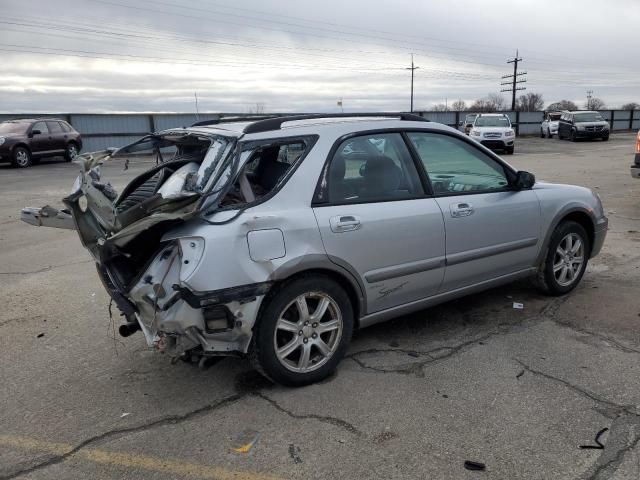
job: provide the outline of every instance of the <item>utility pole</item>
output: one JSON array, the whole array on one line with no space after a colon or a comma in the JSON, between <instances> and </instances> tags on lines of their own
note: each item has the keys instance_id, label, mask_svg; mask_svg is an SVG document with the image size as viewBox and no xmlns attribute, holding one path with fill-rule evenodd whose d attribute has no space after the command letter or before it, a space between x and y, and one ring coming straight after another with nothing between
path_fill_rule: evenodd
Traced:
<instances>
[{"instance_id":1,"label":"utility pole","mask_svg":"<svg viewBox=\"0 0 640 480\"><path fill-rule=\"evenodd\" d=\"M198 101L197 92L194 91L195 103L196 116L196 120L199 121L199 110Z\"/></svg>"},{"instance_id":2,"label":"utility pole","mask_svg":"<svg viewBox=\"0 0 640 480\"><path fill-rule=\"evenodd\" d=\"M593 90L587 90L587 104L586 106L587 110L591 110L591 101L593 93Z\"/></svg>"},{"instance_id":3,"label":"utility pole","mask_svg":"<svg viewBox=\"0 0 640 480\"><path fill-rule=\"evenodd\" d=\"M415 66L414 67L414 63L413 54L411 54L411 67L407 67L406 69L411 71L411 89L410 112L413 112L414 98L414 71L420 68Z\"/></svg>"},{"instance_id":4,"label":"utility pole","mask_svg":"<svg viewBox=\"0 0 640 480\"><path fill-rule=\"evenodd\" d=\"M516 55L512 60L507 61L508 64L514 63L514 69L512 75L506 75L502 76L502 79L511 79L510 81L502 82L501 85L511 85L511 88L506 88L501 90L501 92L512 92L512 103L511 110L515 110L516 106L516 91L521 90L525 90L527 87L517 87L517 84L522 83L526 83L526 78L518 79L528 73L526 72L518 73L518 64L523 59L518 57L518 49Z\"/></svg>"}]
</instances>

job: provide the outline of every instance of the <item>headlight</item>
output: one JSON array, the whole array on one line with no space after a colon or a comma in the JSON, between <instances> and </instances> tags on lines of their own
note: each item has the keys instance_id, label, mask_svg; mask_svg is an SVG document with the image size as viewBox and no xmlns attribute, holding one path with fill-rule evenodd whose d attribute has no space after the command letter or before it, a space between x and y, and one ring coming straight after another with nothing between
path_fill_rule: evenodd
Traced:
<instances>
[{"instance_id":1,"label":"headlight","mask_svg":"<svg viewBox=\"0 0 640 480\"><path fill-rule=\"evenodd\" d=\"M585 127L580 125L578 125L577 128L577 130L581 130L579 131L585 130Z\"/></svg>"},{"instance_id":2,"label":"headlight","mask_svg":"<svg viewBox=\"0 0 640 480\"><path fill-rule=\"evenodd\" d=\"M0 145L4 144L5 143L5 139L4 137L0 137Z\"/></svg>"},{"instance_id":3,"label":"headlight","mask_svg":"<svg viewBox=\"0 0 640 480\"><path fill-rule=\"evenodd\" d=\"M474 130L472 130L471 133L472 136L480 136L480 131Z\"/></svg>"},{"instance_id":4,"label":"headlight","mask_svg":"<svg viewBox=\"0 0 640 480\"><path fill-rule=\"evenodd\" d=\"M606 123L603 125L603 129L605 130L609 130L610 127L608 123ZM0 140L0 144L2 143Z\"/></svg>"},{"instance_id":5,"label":"headlight","mask_svg":"<svg viewBox=\"0 0 640 480\"><path fill-rule=\"evenodd\" d=\"M506 131L504 135L506 136L504 137L511 137L515 135L515 132L512 130L508 130L510 131Z\"/></svg>"}]
</instances>

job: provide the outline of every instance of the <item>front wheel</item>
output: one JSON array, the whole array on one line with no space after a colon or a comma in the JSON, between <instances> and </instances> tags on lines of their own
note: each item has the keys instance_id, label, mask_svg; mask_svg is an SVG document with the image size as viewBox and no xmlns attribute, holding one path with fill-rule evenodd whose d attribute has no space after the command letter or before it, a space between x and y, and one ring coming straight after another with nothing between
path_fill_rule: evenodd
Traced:
<instances>
[{"instance_id":1,"label":"front wheel","mask_svg":"<svg viewBox=\"0 0 640 480\"><path fill-rule=\"evenodd\" d=\"M249 355L252 363L259 372L276 383L292 386L301 386L320 381L330 375L344 355L350 341L354 323L352 302L341 286L329 277L318 275L301 277L283 285L279 289L267 302L254 329L254 335Z\"/></svg>"},{"instance_id":2,"label":"front wheel","mask_svg":"<svg viewBox=\"0 0 640 480\"><path fill-rule=\"evenodd\" d=\"M32 165L32 159L30 151L24 147L16 147L13 152L13 156L12 163L15 167L22 168L26 168Z\"/></svg>"},{"instance_id":3,"label":"front wheel","mask_svg":"<svg viewBox=\"0 0 640 480\"><path fill-rule=\"evenodd\" d=\"M543 138L545 138L545 133L543 129L541 129L540 133L540 137Z\"/></svg>"},{"instance_id":4,"label":"front wheel","mask_svg":"<svg viewBox=\"0 0 640 480\"><path fill-rule=\"evenodd\" d=\"M573 142L575 142L577 138L576 135L576 133L573 129L570 134L570 140Z\"/></svg>"},{"instance_id":5,"label":"front wheel","mask_svg":"<svg viewBox=\"0 0 640 480\"><path fill-rule=\"evenodd\" d=\"M608 141L609 139L609 135L605 135L607 136L602 137L603 142L604 141Z\"/></svg>"},{"instance_id":6,"label":"front wheel","mask_svg":"<svg viewBox=\"0 0 640 480\"><path fill-rule=\"evenodd\" d=\"M505 153L509 155L512 155L514 152L514 147L512 146L513 147L509 147L505 149Z\"/></svg>"},{"instance_id":7,"label":"front wheel","mask_svg":"<svg viewBox=\"0 0 640 480\"><path fill-rule=\"evenodd\" d=\"M585 271L590 253L590 240L584 228L579 224L573 221L566 221L557 226L550 239L545 259L539 269L535 280L539 289L547 294L556 296L568 293L578 285Z\"/></svg>"}]
</instances>

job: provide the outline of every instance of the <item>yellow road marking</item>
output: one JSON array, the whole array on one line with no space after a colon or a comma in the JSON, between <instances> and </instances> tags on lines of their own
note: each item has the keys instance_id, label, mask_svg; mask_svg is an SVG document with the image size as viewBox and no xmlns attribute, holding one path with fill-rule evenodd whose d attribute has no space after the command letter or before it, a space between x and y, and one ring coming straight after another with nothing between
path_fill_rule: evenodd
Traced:
<instances>
[{"instance_id":1,"label":"yellow road marking","mask_svg":"<svg viewBox=\"0 0 640 480\"><path fill-rule=\"evenodd\" d=\"M278 477L258 473L235 471L220 467L209 466L137 454L121 453L91 448L84 448L69 456L81 458L94 463L134 468L164 473L205 479L224 480L282 480ZM59 455L66 454L73 450L74 446L70 444L41 441L27 437L8 435L0 435L0 445L10 447L27 450L34 450Z\"/></svg>"}]
</instances>

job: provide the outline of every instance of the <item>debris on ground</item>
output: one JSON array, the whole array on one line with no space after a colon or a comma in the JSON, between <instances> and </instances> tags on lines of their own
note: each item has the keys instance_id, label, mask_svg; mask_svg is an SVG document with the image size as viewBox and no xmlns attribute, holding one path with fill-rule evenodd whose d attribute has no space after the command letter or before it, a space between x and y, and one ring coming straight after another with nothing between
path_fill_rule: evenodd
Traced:
<instances>
[{"instance_id":1,"label":"debris on ground","mask_svg":"<svg viewBox=\"0 0 640 480\"><path fill-rule=\"evenodd\" d=\"M299 454L301 453L300 447L296 447L292 442L290 445L289 443L289 454L290 456L296 464L302 463L303 461Z\"/></svg>"},{"instance_id":2,"label":"debris on ground","mask_svg":"<svg viewBox=\"0 0 640 480\"><path fill-rule=\"evenodd\" d=\"M524 304L522 303L514 302L513 304L513 308L516 309L522 309L524 308Z\"/></svg>"},{"instance_id":3,"label":"debris on ground","mask_svg":"<svg viewBox=\"0 0 640 480\"><path fill-rule=\"evenodd\" d=\"M416 358L420 356L420 354L418 352L414 351L410 351L406 353L408 354L406 355L412 356L410 357L414 357Z\"/></svg>"},{"instance_id":4,"label":"debris on ground","mask_svg":"<svg viewBox=\"0 0 640 480\"><path fill-rule=\"evenodd\" d=\"M252 430L244 430L238 437L234 443L231 448L234 452L246 454L250 453L256 444L259 438L260 434L259 432Z\"/></svg>"},{"instance_id":5,"label":"debris on ground","mask_svg":"<svg viewBox=\"0 0 640 480\"><path fill-rule=\"evenodd\" d=\"M600 442L600 438L606 431L610 430L606 427L602 429L596 434L594 441L597 445L580 445L579 448L582 449L603 449L606 447Z\"/></svg>"},{"instance_id":6,"label":"debris on ground","mask_svg":"<svg viewBox=\"0 0 640 480\"><path fill-rule=\"evenodd\" d=\"M525 371L523 368L516 376L517 380L518 379L524 375Z\"/></svg>"},{"instance_id":7,"label":"debris on ground","mask_svg":"<svg viewBox=\"0 0 640 480\"><path fill-rule=\"evenodd\" d=\"M122 413L120 417L120 418L124 418L130 415L132 413L128 412L124 412L126 413Z\"/></svg>"},{"instance_id":8,"label":"debris on ground","mask_svg":"<svg viewBox=\"0 0 640 480\"><path fill-rule=\"evenodd\" d=\"M470 461L468 460L464 462L464 465L465 469L469 470L480 471L484 471L486 468L485 464L480 462Z\"/></svg>"},{"instance_id":9,"label":"debris on ground","mask_svg":"<svg viewBox=\"0 0 640 480\"><path fill-rule=\"evenodd\" d=\"M45 333L40 333L35 337L40 338L41 338L45 336Z\"/></svg>"}]
</instances>

